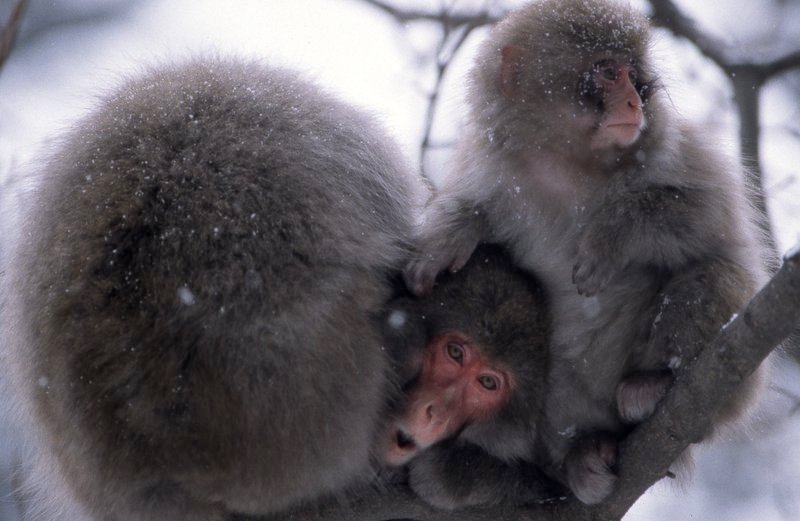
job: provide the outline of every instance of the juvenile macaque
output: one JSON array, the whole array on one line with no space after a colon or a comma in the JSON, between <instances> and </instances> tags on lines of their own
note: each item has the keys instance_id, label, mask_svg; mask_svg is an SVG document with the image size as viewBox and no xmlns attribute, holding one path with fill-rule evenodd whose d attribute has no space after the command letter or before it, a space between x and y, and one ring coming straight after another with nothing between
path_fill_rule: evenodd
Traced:
<instances>
[{"instance_id":1,"label":"juvenile macaque","mask_svg":"<svg viewBox=\"0 0 800 521\"><path fill-rule=\"evenodd\" d=\"M544 293L536 281L513 266L508 255L495 246L482 246L475 252L467 265L457 273L444 276L430 295L417 301L402 298L393 302L388 311L386 336L395 347L410 341L402 350L414 354L415 346L424 345L408 362L418 370L407 372L410 386L385 435L385 461L397 465L410 461L410 484L425 501L444 508L501 502L517 503L550 497L559 489L535 467L532 439L536 439L545 396L550 321Z\"/></svg>"},{"instance_id":2,"label":"juvenile macaque","mask_svg":"<svg viewBox=\"0 0 800 521\"><path fill-rule=\"evenodd\" d=\"M734 160L724 157L704 132L679 119L663 90L648 50L650 34L647 20L629 8L601 0L544 0L520 9L498 25L482 47L470 76L468 123L456 154L455 167L428 205L418 241L419 256L405 271L408 284L418 295L429 291L439 271L460 269L480 240L505 243L518 265L537 274L548 293L554 322L548 388L541 439L549 470L586 503L599 503L613 489L617 439L625 430L625 424L638 422L652 413L674 376L764 282L762 241L745 194L742 171ZM717 422L739 415L764 371L753 376Z\"/></svg>"},{"instance_id":3,"label":"juvenile macaque","mask_svg":"<svg viewBox=\"0 0 800 521\"><path fill-rule=\"evenodd\" d=\"M381 311L393 293L390 275L406 264L418 180L408 172L395 146L370 119L288 71L244 61L211 59L155 69L122 85L67 135L41 172L16 249L6 271L2 331L24 415L31 415L31 440L37 443L41 462L20 492L32 519L67 519L71 516L107 521L222 520L233 514L268 514L316 499L372 477L386 428L386 407L400 392L382 336Z\"/></svg>"}]
</instances>

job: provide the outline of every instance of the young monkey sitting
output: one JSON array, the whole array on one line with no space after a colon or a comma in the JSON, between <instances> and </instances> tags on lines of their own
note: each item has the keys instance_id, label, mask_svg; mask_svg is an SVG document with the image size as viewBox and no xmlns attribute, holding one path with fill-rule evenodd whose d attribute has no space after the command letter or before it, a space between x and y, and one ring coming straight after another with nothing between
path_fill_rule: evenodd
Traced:
<instances>
[{"instance_id":1,"label":"young monkey sitting","mask_svg":"<svg viewBox=\"0 0 800 521\"><path fill-rule=\"evenodd\" d=\"M406 281L414 293L427 294L439 272L463 267L479 240L506 244L518 264L539 276L549 296L553 321L549 382L540 437L547 469L588 505L602 501L613 490L616 441L629 427L650 415L670 384L673 372L680 369L765 282L764 250L754 214L747 200L742 169L701 131L679 118L662 88L648 48L651 34L647 20L631 9L605 0L545 0L527 5L498 24L479 52L470 76L468 120L451 173L428 204L417 240L419 254L406 270ZM738 416L758 387L764 370L751 377L715 424Z\"/></svg>"}]
</instances>

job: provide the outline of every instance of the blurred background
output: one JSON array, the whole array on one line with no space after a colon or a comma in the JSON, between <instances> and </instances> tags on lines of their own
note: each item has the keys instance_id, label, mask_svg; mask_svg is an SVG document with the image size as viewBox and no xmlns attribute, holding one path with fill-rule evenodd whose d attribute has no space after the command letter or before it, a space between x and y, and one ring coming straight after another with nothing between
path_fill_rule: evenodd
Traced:
<instances>
[{"instance_id":1,"label":"blurred background","mask_svg":"<svg viewBox=\"0 0 800 521\"><path fill-rule=\"evenodd\" d=\"M6 37L18 28L12 47L7 38L0 38L0 216L12 226L14 194L26 189L26 175L49 150L62 131L89 109L97 98L124 78L150 65L204 53L233 53L299 69L348 101L374 112L397 138L410 161L435 182L445 168L462 119L465 76L477 46L493 22L523 2L508 0L143 0L30 0L17 12L18 0L0 0L0 24ZM673 104L682 115L705 125L752 169L754 182L762 188L775 251L782 253L800 241L800 4L797 0L722 0L714 2L634 0L633 4L654 18L656 29L655 54L664 65L664 79ZM746 431L729 434L712 446L701 447L693 481L678 487L659 484L640 500L624 519L631 521L688 520L779 521L800 519L800 374L795 353L783 359L758 414ZM9 469L20 453L14 416L3 410L3 362L0 357L0 521L17 520ZM0 234L0 256L6 251Z\"/></svg>"}]
</instances>

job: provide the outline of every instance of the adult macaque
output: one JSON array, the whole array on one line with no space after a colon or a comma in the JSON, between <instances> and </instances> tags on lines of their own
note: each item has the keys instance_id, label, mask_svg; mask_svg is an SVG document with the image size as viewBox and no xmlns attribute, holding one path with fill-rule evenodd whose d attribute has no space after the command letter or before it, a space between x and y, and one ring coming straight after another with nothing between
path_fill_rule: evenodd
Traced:
<instances>
[{"instance_id":1,"label":"adult macaque","mask_svg":"<svg viewBox=\"0 0 800 521\"><path fill-rule=\"evenodd\" d=\"M762 242L743 188L743 173L734 160L724 157L706 133L679 119L663 90L648 50L650 35L647 20L627 7L600 0L544 0L521 9L499 24L480 50L470 78L468 123L451 174L429 204L418 241L419 257L406 268L407 283L418 294L426 293L441 269L459 270L481 239L507 244L519 266L537 273L549 295L554 324L549 383L541 439L551 473L567 484L582 502L598 503L614 488L615 441L625 427L650 415L671 381L672 375L745 303L765 279ZM737 416L761 378L762 371L751 378L717 422Z\"/></svg>"},{"instance_id":2,"label":"adult macaque","mask_svg":"<svg viewBox=\"0 0 800 521\"><path fill-rule=\"evenodd\" d=\"M69 133L41 172L16 250L7 268L3 333L24 413L29 414L42 462L31 474L30 517L64 520L69 515L100 520L221 520L231 513L268 514L332 493L373 476L375 448L384 441L386 404L400 393L383 340L379 313L394 291L388 276L406 264L417 178L409 174L397 150L371 120L291 73L252 62L212 59L156 69L119 87Z\"/></svg>"},{"instance_id":3,"label":"adult macaque","mask_svg":"<svg viewBox=\"0 0 800 521\"><path fill-rule=\"evenodd\" d=\"M544 292L535 280L513 267L509 257L496 246L481 246L459 273L443 277L430 295L417 301L402 298L393 302L388 311L386 336L390 344L412 354L422 336L425 347L407 360L418 370L406 372L409 382L401 407L390 424L384 439L384 461L397 465L410 461L410 482L413 489L426 501L443 508L502 502L518 503L551 497L557 488L536 468L532 440L537 438L545 393L550 323Z\"/></svg>"}]
</instances>

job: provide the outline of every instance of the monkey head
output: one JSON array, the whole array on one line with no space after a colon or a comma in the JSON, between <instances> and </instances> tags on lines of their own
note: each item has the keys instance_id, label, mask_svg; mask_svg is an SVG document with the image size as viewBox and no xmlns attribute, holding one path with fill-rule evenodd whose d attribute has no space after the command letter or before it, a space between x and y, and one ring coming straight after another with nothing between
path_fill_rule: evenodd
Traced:
<instances>
[{"instance_id":1,"label":"monkey head","mask_svg":"<svg viewBox=\"0 0 800 521\"><path fill-rule=\"evenodd\" d=\"M584 161L615 162L621 150L628 150L641 139L644 131L653 123L648 105L652 102L657 82L648 59L649 25L646 19L631 8L600 0L561 1L545 0L535 2L511 15L497 26L481 51L471 75L472 119L492 129L489 139L494 146L501 146L508 150L542 151Z\"/></svg>"},{"instance_id":2,"label":"monkey head","mask_svg":"<svg viewBox=\"0 0 800 521\"><path fill-rule=\"evenodd\" d=\"M456 437L472 442L498 458L506 460L530 456L543 396L547 366L547 343L550 325L543 291L532 278L513 267L507 256L495 246L479 247L468 264L458 272L443 276L429 296L417 301L411 319L420 321L424 330L425 345L415 356L417 372L406 388L406 399L390 425L383 444L382 457L390 465L402 465L420 452L441 440Z\"/></svg>"}]
</instances>

